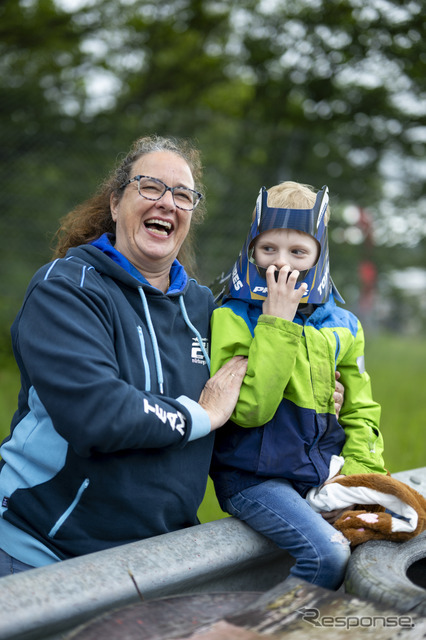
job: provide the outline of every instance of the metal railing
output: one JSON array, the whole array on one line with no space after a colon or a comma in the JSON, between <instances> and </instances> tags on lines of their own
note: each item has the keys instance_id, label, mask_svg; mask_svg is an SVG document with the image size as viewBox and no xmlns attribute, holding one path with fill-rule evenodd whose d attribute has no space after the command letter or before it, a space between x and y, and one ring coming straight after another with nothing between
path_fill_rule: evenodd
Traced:
<instances>
[{"instance_id":1,"label":"metal railing","mask_svg":"<svg viewBox=\"0 0 426 640\"><path fill-rule=\"evenodd\" d=\"M288 554L280 550L271 542L233 517L216 521L43 567L0 579L0 639L50 639L62 637L58 635L105 611L152 598L177 594L222 591L266 591L286 577L293 562Z\"/></svg>"},{"instance_id":2,"label":"metal railing","mask_svg":"<svg viewBox=\"0 0 426 640\"><path fill-rule=\"evenodd\" d=\"M230 517L212 522L43 567L0 579L0 639L41 640L57 640L82 623L104 612L143 600L172 595L224 591L266 591L285 580L293 563L293 559L267 539L236 519ZM393 475L426 495L426 468L398 473Z\"/></svg>"}]
</instances>

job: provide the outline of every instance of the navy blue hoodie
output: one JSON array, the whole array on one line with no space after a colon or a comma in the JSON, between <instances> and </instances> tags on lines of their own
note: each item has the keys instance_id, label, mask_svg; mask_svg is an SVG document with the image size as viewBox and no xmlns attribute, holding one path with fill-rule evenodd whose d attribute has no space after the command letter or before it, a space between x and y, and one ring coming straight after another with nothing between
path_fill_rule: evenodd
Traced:
<instances>
[{"instance_id":1,"label":"navy blue hoodie","mask_svg":"<svg viewBox=\"0 0 426 640\"><path fill-rule=\"evenodd\" d=\"M0 448L0 548L23 562L37 566L180 529L197 523L197 510L204 494L213 444L207 413L197 404L202 388L210 375L206 361L209 338L209 321L215 303L210 290L187 278L184 269L176 260L171 269L171 286L166 294L151 286L103 237L99 242L70 250L65 258L43 266L32 279L20 311L12 327L13 350L22 376L18 407L12 422L11 433Z\"/></svg>"}]
</instances>

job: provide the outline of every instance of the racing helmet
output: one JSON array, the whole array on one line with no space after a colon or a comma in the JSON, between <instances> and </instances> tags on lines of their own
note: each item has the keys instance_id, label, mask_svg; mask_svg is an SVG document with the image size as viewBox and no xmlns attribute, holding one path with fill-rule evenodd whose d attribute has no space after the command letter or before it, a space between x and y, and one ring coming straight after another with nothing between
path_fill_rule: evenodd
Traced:
<instances>
[{"instance_id":1,"label":"racing helmet","mask_svg":"<svg viewBox=\"0 0 426 640\"><path fill-rule=\"evenodd\" d=\"M300 286L300 282L305 282L308 286L305 296L301 299L301 304L323 304L328 301L331 293L336 300L343 303L343 299L337 290L330 276L328 238L326 216L326 212L329 200L328 186L323 186L316 196L316 200L312 209L300 209L269 207L267 203L268 197L268 192L265 187L261 187L256 203L255 215L245 242L237 260L231 269L221 281L223 287L216 299L236 298L247 301L254 300L263 300L267 297L266 270L255 263L253 256L255 239L263 232L273 229L293 229L304 232L312 236L318 242L320 249L318 259L311 268L300 273L296 287Z\"/></svg>"}]
</instances>

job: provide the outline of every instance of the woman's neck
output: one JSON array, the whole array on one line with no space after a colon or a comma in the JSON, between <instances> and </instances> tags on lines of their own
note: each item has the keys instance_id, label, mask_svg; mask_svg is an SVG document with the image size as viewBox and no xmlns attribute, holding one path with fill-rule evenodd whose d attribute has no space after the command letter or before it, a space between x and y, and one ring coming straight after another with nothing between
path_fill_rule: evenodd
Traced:
<instances>
[{"instance_id":1,"label":"woman's neck","mask_svg":"<svg viewBox=\"0 0 426 640\"><path fill-rule=\"evenodd\" d=\"M165 293L167 292L170 286L170 273L162 275L157 274L153 275L142 274L150 284Z\"/></svg>"},{"instance_id":2,"label":"woman's neck","mask_svg":"<svg viewBox=\"0 0 426 640\"><path fill-rule=\"evenodd\" d=\"M149 271L145 269L138 269L143 276L149 283L149 284L165 293L167 292L170 286L170 265L168 267L159 271Z\"/></svg>"}]
</instances>

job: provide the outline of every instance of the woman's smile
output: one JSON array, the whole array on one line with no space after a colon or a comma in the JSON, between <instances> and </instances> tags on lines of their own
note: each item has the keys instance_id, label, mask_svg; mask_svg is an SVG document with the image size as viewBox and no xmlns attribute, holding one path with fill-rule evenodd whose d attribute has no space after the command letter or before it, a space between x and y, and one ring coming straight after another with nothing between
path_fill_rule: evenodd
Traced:
<instances>
[{"instance_id":1,"label":"woman's smile","mask_svg":"<svg viewBox=\"0 0 426 640\"><path fill-rule=\"evenodd\" d=\"M157 217L155 218L151 218L144 222L144 225L152 234L167 237L173 232L174 227L172 223L168 220L161 219Z\"/></svg>"}]
</instances>

